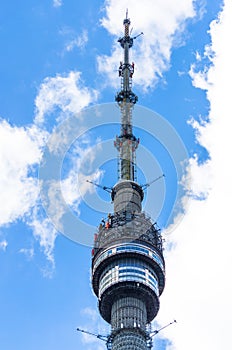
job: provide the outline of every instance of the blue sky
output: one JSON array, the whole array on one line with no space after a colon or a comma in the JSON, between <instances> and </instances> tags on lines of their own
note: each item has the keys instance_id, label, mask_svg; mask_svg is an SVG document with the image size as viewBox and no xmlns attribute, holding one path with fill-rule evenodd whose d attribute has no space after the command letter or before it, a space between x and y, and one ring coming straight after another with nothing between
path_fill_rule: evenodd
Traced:
<instances>
[{"instance_id":1,"label":"blue sky","mask_svg":"<svg viewBox=\"0 0 232 350\"><path fill-rule=\"evenodd\" d=\"M117 180L117 155L112 143L119 130L120 113L114 102L114 97L120 86L117 70L122 53L117 40L123 33L122 23L128 7L134 34L145 33L134 41L131 58L135 63L133 89L140 99L134 111L135 133L141 140L137 155L139 183L144 184L165 173L165 179L159 180L146 191L144 208L161 227L166 243L167 284L161 299L161 308L153 327L162 326L176 318L178 323L164 331L154 344L157 350L211 349L228 348L231 320L231 299L232 285L229 279L231 262L230 243L231 170L229 166L231 143L230 128L231 124L230 107L231 53L229 48L232 18L232 8L230 0L168 0L84 1L48 0L17 3L3 2L0 6L0 40L1 44L0 71L0 190L1 196L0 221L0 347L5 350L38 349L104 349L104 343L93 337L85 337L75 331L77 326L96 333L108 334L110 328L98 317L97 302L90 285L91 241L99 221L112 208L108 194L87 183L86 179L111 187ZM46 180L51 181L46 188Z\"/></svg>"}]
</instances>

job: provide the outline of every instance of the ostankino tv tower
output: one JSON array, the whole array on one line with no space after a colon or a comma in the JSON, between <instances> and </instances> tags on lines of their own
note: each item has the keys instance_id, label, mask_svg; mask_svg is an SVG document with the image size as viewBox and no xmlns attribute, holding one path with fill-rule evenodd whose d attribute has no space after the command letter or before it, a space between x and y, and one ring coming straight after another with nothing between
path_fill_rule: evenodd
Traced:
<instances>
[{"instance_id":1,"label":"ostankino tv tower","mask_svg":"<svg viewBox=\"0 0 232 350\"><path fill-rule=\"evenodd\" d=\"M114 350L146 350L152 348L151 336L149 325L159 311L159 298L163 291L165 283L165 264L163 256L162 239L159 229L142 210L142 203L144 195L143 188L137 183L136 172L136 150L139 144L139 139L133 134L132 115L133 107L137 101L137 97L132 90L132 79L134 71L134 63L129 62L129 51L132 47L134 38L130 37L129 29L130 25L130 20L127 15L124 21L124 36L118 40L123 50L124 56L119 68L119 75L121 79L121 89L115 98L120 108L121 114L121 130L120 135L116 136L115 145L118 151L118 162L119 180L112 189L111 196L114 206L114 212L108 215L106 222L99 225L99 230L95 238L92 260L92 285L99 302L99 311L104 320L111 325L111 332L107 340L107 348Z\"/></svg>"}]
</instances>

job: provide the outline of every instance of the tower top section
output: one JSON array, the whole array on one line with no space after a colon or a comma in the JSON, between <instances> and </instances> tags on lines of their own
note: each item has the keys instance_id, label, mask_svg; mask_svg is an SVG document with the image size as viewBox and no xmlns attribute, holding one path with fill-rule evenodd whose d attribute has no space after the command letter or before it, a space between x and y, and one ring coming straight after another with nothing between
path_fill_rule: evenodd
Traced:
<instances>
[{"instance_id":1,"label":"tower top section","mask_svg":"<svg viewBox=\"0 0 232 350\"><path fill-rule=\"evenodd\" d=\"M119 75L122 79L121 80L121 91L117 94L115 98L116 100L119 104L123 102L131 103L134 104L137 102L138 98L132 91L132 79L134 72L134 65L133 61L130 65L129 58L129 50L133 45L133 40L137 38L138 36L132 38L130 35L130 29L129 31L130 23L131 23L129 18L128 17L128 10L126 13L126 17L123 22L124 28L124 36L119 38L118 41L123 49L124 51L124 57L123 61L120 62L119 71ZM139 34L140 35L143 33Z\"/></svg>"},{"instance_id":2,"label":"tower top section","mask_svg":"<svg viewBox=\"0 0 232 350\"><path fill-rule=\"evenodd\" d=\"M128 47L131 48L133 45L133 38L130 37L129 33L130 19L128 17L128 11L127 9L126 16L126 17L123 22L125 29L124 36L123 38L119 38L119 40L118 40L120 43L123 49L125 48L125 44L126 42L128 43Z\"/></svg>"},{"instance_id":3,"label":"tower top section","mask_svg":"<svg viewBox=\"0 0 232 350\"><path fill-rule=\"evenodd\" d=\"M127 180L136 181L136 154L135 152L140 141L133 135L132 126L132 110L138 99L138 98L132 90L132 79L134 72L134 62L130 63L129 58L129 50L133 45L133 41L136 37L132 38L130 35L130 20L128 17L128 10L126 13L126 17L123 22L124 28L124 36L118 39L119 42L123 50L123 59L120 63L118 72L121 79L121 90L116 95L115 99L119 106L121 111L121 132L120 136L116 136L115 145L118 151L119 159L118 165L119 177L118 175L119 180Z\"/></svg>"}]
</instances>

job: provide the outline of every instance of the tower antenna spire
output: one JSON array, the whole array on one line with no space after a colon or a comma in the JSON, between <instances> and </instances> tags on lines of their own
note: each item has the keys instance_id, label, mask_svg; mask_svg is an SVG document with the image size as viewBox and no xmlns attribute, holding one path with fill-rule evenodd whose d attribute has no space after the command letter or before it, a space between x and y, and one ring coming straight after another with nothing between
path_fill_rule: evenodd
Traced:
<instances>
[{"instance_id":1,"label":"tower antenna spire","mask_svg":"<svg viewBox=\"0 0 232 350\"><path fill-rule=\"evenodd\" d=\"M132 110L138 99L138 98L132 90L132 79L134 72L134 62L130 63L129 56L129 51L132 47L134 38L131 37L129 32L130 20L128 17L128 8L126 12L126 17L123 22L124 26L124 36L118 39L118 41L123 49L123 59L120 63L118 72L121 79L121 90L116 95L115 99L119 106L121 113L121 132L119 136L116 136L115 145L118 151L118 179L136 181L136 150L140 141L133 135L132 124Z\"/></svg>"}]
</instances>

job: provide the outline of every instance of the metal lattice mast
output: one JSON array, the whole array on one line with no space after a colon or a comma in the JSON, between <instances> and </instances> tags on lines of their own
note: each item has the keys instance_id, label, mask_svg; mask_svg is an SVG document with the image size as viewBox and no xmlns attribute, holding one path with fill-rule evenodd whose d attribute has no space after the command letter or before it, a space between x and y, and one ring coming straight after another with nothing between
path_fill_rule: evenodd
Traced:
<instances>
[{"instance_id":1,"label":"metal lattice mast","mask_svg":"<svg viewBox=\"0 0 232 350\"><path fill-rule=\"evenodd\" d=\"M134 65L133 61L130 65L129 58L129 50L133 45L133 38L130 37L129 32L130 20L126 17L123 24L125 28L124 36L118 40L120 43L124 51L124 61L120 62L119 71L119 75L121 78L121 91L117 93L115 98L120 108L121 112L121 133L119 137L117 136L115 141L115 145L119 153L119 179L122 179L136 181L136 172L135 151L138 146L139 140L133 135L132 126L132 112L133 106L138 100L137 96L133 93L132 88L132 78L134 71Z\"/></svg>"},{"instance_id":2,"label":"metal lattice mast","mask_svg":"<svg viewBox=\"0 0 232 350\"><path fill-rule=\"evenodd\" d=\"M147 350L152 348L152 342L148 326L157 314L159 309L159 297L164 289L165 279L165 264L163 256L162 241L160 231L147 215L142 211L143 189L136 181L136 172L135 155L139 140L133 135L132 120L133 105L137 102L137 97L132 90L132 78L134 71L134 64L129 64L129 50L133 45L133 38L129 34L130 21L127 15L123 23L125 28L124 36L118 40L124 51L124 61L120 62L119 73L121 80L121 89L115 97L121 112L121 134L116 137L115 145L119 153L119 180L112 189L111 196L114 206L114 213L108 214L108 218L100 223L98 231L95 235L94 247L92 253L92 281L93 289L98 299L100 315L111 325L111 333L107 340L107 349L112 350Z\"/></svg>"}]
</instances>

